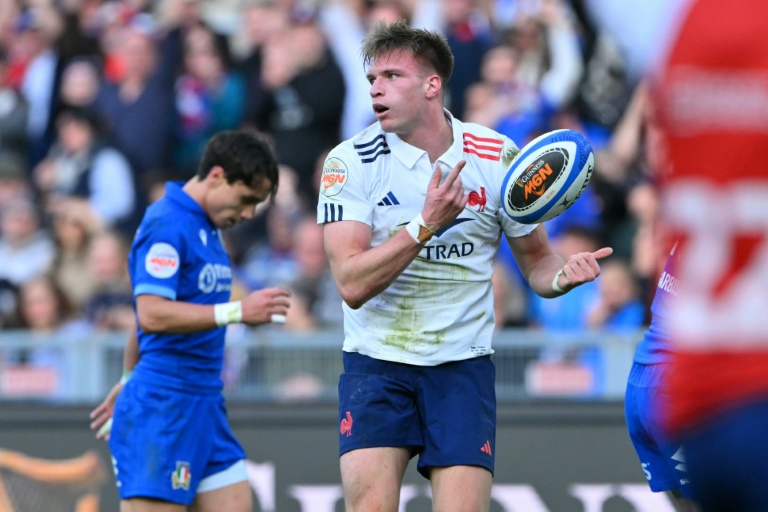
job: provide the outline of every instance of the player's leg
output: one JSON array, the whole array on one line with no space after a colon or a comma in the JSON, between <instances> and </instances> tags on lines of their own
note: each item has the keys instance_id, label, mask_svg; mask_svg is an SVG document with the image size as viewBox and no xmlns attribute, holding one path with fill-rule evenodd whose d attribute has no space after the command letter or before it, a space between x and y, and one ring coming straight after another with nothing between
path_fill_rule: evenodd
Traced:
<instances>
[{"instance_id":1,"label":"player's leg","mask_svg":"<svg viewBox=\"0 0 768 512\"><path fill-rule=\"evenodd\" d=\"M419 457L418 471L432 480L433 510L438 511L487 512L489 507L495 456L495 424L496 420L495 379L495 367L488 356L425 368L421 372L418 403L425 446Z\"/></svg>"},{"instance_id":2,"label":"player's leg","mask_svg":"<svg viewBox=\"0 0 768 512\"><path fill-rule=\"evenodd\" d=\"M241 481L226 486L198 493L195 500L188 510L191 512L252 512L252 491L247 481Z\"/></svg>"},{"instance_id":3,"label":"player's leg","mask_svg":"<svg viewBox=\"0 0 768 512\"><path fill-rule=\"evenodd\" d=\"M453 466L449 467L433 467L431 473L433 504L433 512L488 512L490 505L490 500L492 481L492 475L486 468L475 466Z\"/></svg>"},{"instance_id":4,"label":"player's leg","mask_svg":"<svg viewBox=\"0 0 768 512\"><path fill-rule=\"evenodd\" d=\"M667 492L668 497L675 507L676 512L699 512L700 508L691 500L683 496L679 489L674 489Z\"/></svg>"},{"instance_id":5,"label":"player's leg","mask_svg":"<svg viewBox=\"0 0 768 512\"><path fill-rule=\"evenodd\" d=\"M419 418L414 399L418 367L378 360L356 353L344 353L344 370L339 383L339 448L342 481L347 512L361 512L374 511L397 512L398 508L401 482L409 460L423 445L419 424Z\"/></svg>"},{"instance_id":6,"label":"player's leg","mask_svg":"<svg viewBox=\"0 0 768 512\"><path fill-rule=\"evenodd\" d=\"M140 498L132 498L130 499L121 500L120 505L120 512L185 512L186 508L184 505L160 500Z\"/></svg>"},{"instance_id":7,"label":"player's leg","mask_svg":"<svg viewBox=\"0 0 768 512\"><path fill-rule=\"evenodd\" d=\"M213 449L210 439L209 397L182 393L130 379L116 400L112 429L109 441L122 512L182 512L194 501L198 484L206 475L205 471L210 454Z\"/></svg>"},{"instance_id":8,"label":"player's leg","mask_svg":"<svg viewBox=\"0 0 768 512\"><path fill-rule=\"evenodd\" d=\"M692 506L690 485L682 449L680 443L674 442L667 437L663 428L661 414L665 400L664 389L661 385L664 373L668 368L667 364L646 365L635 363L630 371L625 396L625 415L628 432L651 490L655 492L665 492L679 512L696 511Z\"/></svg>"},{"instance_id":9,"label":"player's leg","mask_svg":"<svg viewBox=\"0 0 768 512\"><path fill-rule=\"evenodd\" d=\"M344 494L346 512L366 512L370 511L391 512L397 512L402 481L410 456L408 449L403 448L381 447L359 449L347 452L341 456L340 461L342 482Z\"/></svg>"},{"instance_id":10,"label":"player's leg","mask_svg":"<svg viewBox=\"0 0 768 512\"><path fill-rule=\"evenodd\" d=\"M197 487L197 494L190 510L194 512L252 512L252 491L249 484L245 461L246 454L230 429L228 421L223 397L219 395L209 399L207 414L210 423L208 434L212 450L201 481Z\"/></svg>"}]
</instances>

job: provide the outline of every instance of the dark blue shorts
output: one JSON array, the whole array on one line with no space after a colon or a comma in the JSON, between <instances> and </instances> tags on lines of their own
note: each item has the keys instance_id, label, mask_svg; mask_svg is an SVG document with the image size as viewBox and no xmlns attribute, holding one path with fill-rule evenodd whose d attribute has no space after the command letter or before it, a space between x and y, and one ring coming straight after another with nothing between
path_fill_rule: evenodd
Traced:
<instances>
[{"instance_id":1,"label":"dark blue shorts","mask_svg":"<svg viewBox=\"0 0 768 512\"><path fill-rule=\"evenodd\" d=\"M760 401L735 405L733 410L721 412L715 417L682 436L681 440L686 450L686 458L694 499L704 512L762 512L768 509L768 485L765 480L768 475L768 398L762 396Z\"/></svg>"},{"instance_id":2,"label":"dark blue shorts","mask_svg":"<svg viewBox=\"0 0 768 512\"><path fill-rule=\"evenodd\" d=\"M689 480L680 443L671 441L664 433L659 405L664 399L661 386L661 379L668 366L664 364L646 365L634 363L630 372L625 397L625 414L628 431L651 490L659 492L678 489L684 497L690 498L690 489Z\"/></svg>"},{"instance_id":3,"label":"dark blue shorts","mask_svg":"<svg viewBox=\"0 0 768 512\"><path fill-rule=\"evenodd\" d=\"M229 428L223 398L220 393L209 395L188 394L138 382L132 379L126 385L120 394L116 403L109 443L112 454L120 499L140 497L157 499L188 505L194 500L199 484L204 478L222 472L245 458L245 453Z\"/></svg>"},{"instance_id":4,"label":"dark blue shorts","mask_svg":"<svg viewBox=\"0 0 768 512\"><path fill-rule=\"evenodd\" d=\"M470 465L484 467L493 474L494 468L496 419L495 367L489 356L431 366L417 366L378 360L356 353L343 352L345 373L341 375L339 386L340 407L339 411L340 455L355 449L378 447L404 447L419 455L417 470L428 479L431 467Z\"/></svg>"}]
</instances>

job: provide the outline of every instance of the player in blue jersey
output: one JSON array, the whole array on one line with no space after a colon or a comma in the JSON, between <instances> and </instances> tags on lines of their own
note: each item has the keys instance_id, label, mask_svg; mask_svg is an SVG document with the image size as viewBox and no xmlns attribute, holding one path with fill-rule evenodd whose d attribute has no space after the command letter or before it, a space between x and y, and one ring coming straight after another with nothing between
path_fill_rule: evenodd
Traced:
<instances>
[{"instance_id":1,"label":"player in blue jersey","mask_svg":"<svg viewBox=\"0 0 768 512\"><path fill-rule=\"evenodd\" d=\"M418 454L418 471L431 481L433 510L488 511L494 467L496 419L495 378L491 344L494 327L492 277L494 259L502 236L506 236L520 269L535 292L553 298L597 277L599 259L612 253L610 247L563 258L552 250L543 225L520 225L504 213L499 193L504 175L518 147L509 139L487 127L459 121L443 108L444 88L452 72L453 57L445 39L437 33L412 29L403 21L378 26L364 42L363 51L376 123L331 150L324 164L316 220L323 224L325 246L337 286L344 301L344 371L339 384L340 467L347 512L398 511L401 483L410 458Z\"/></svg>"},{"instance_id":2,"label":"player in blue jersey","mask_svg":"<svg viewBox=\"0 0 768 512\"><path fill-rule=\"evenodd\" d=\"M664 372L668 371L670 359L670 338L665 324L670 301L677 293L677 281L674 271L676 259L674 246L659 279L651 309L652 315L651 324L637 347L627 385L625 397L625 412L628 431L651 489L655 492L668 492L678 511L692 512L698 509L691 499L691 491L681 445L670 440L665 433L661 416L664 394L662 385Z\"/></svg>"},{"instance_id":3,"label":"player in blue jersey","mask_svg":"<svg viewBox=\"0 0 768 512\"><path fill-rule=\"evenodd\" d=\"M221 379L226 325L240 322L254 326L283 318L289 306L289 292L275 288L253 292L241 301L230 302L232 275L229 256L222 241L220 231L252 218L257 205L273 197L278 185L277 162L269 145L252 131L231 131L219 133L208 142L196 177L183 184L167 183L165 196L148 208L133 242L129 257L129 268L134 294L137 320L138 362L115 402L109 444L113 459L122 512L145 511L182 511L189 507L202 512L251 512L253 503L246 476L245 453L229 428L225 410ZM124 360L131 367L135 347L130 339ZM104 406L94 427L98 427L110 415Z\"/></svg>"}]
</instances>

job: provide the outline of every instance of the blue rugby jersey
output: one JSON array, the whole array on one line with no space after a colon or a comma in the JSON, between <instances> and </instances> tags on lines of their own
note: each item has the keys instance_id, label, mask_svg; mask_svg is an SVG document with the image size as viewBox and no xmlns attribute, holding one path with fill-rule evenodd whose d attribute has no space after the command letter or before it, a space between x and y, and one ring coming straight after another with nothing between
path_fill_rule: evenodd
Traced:
<instances>
[{"instance_id":1,"label":"blue rugby jersey","mask_svg":"<svg viewBox=\"0 0 768 512\"><path fill-rule=\"evenodd\" d=\"M670 340L667 325L670 308L670 302L677 293L677 279L674 273L674 269L676 265L675 246L671 251L657 285L657 290L651 308L652 318L651 323L643 338L636 348L634 362L642 364L654 364L669 362Z\"/></svg>"},{"instance_id":2,"label":"blue rugby jersey","mask_svg":"<svg viewBox=\"0 0 768 512\"><path fill-rule=\"evenodd\" d=\"M220 232L197 202L184 192L180 184L168 182L166 186L166 196L148 208L134 239L128 259L129 271L135 298L143 294L157 295L172 300L197 304L215 304L229 301L232 283L230 258L223 245ZM132 379L184 390L219 392L223 385L220 377L223 358L225 327L194 333L174 334L138 332L140 358Z\"/></svg>"}]
</instances>

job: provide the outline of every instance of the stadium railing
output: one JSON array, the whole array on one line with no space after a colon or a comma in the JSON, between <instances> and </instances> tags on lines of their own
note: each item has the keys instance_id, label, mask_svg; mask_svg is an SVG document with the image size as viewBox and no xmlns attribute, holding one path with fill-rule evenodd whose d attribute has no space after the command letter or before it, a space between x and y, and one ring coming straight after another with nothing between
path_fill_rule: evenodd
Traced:
<instances>
[{"instance_id":1,"label":"stadium railing","mask_svg":"<svg viewBox=\"0 0 768 512\"><path fill-rule=\"evenodd\" d=\"M533 329L505 329L497 333L493 342L497 381L498 400L574 399L621 400L636 344L642 337L642 331L623 334L595 331L556 334ZM122 370L122 352L127 334L120 332L95 333L87 336L55 335L42 336L20 331L0 331L0 401L37 400L70 403L93 403L99 401L119 378ZM343 333L336 331L322 331L310 333L292 333L272 326L254 330L230 329L222 377L225 383L225 393L229 400L255 401L335 399L338 377L342 369L341 352Z\"/></svg>"}]
</instances>

